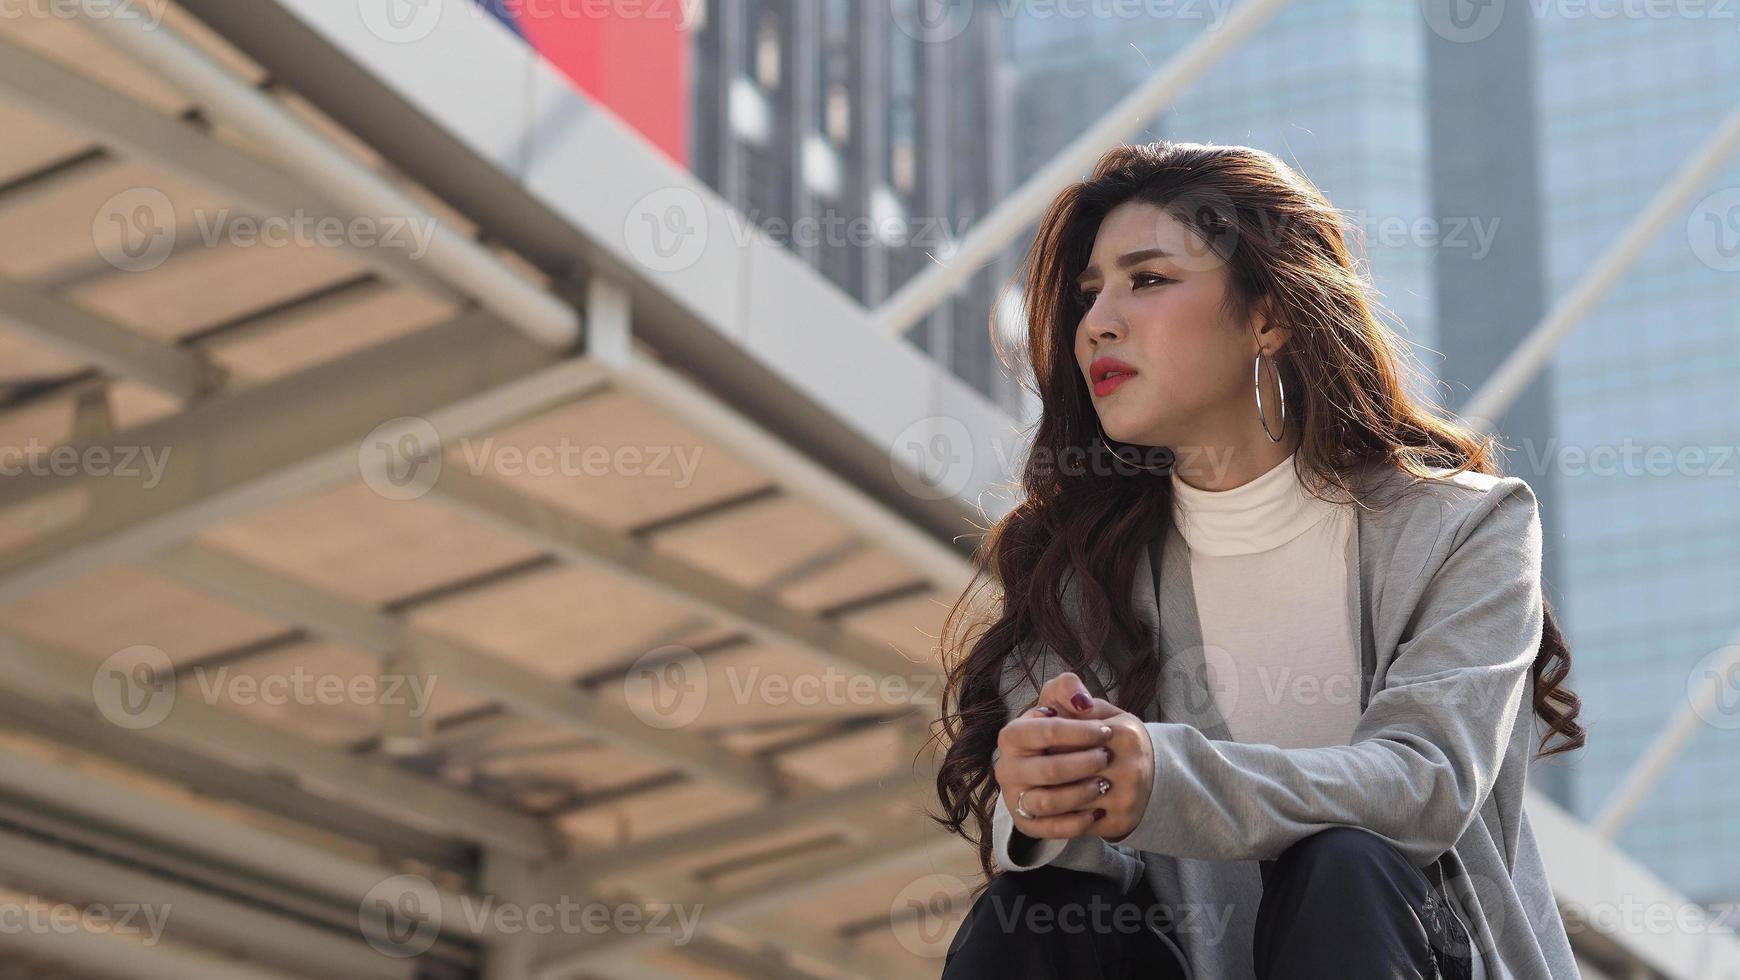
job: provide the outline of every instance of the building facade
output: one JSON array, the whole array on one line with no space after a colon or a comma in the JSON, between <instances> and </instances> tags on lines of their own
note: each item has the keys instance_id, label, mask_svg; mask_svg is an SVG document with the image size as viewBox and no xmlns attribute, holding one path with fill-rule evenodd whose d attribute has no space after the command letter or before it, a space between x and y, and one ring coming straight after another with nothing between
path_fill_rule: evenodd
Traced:
<instances>
[{"instance_id":1,"label":"building facade","mask_svg":"<svg viewBox=\"0 0 1740 980\"><path fill-rule=\"evenodd\" d=\"M941 20L931 0L861 3L844 0L709 0L694 36L692 170L739 210L747 223L779 240L848 294L873 308L951 247L971 224L1008 193L1007 138L1009 100L1003 26L991 1L952 5ZM1005 409L1015 409L1019 397L1011 380L993 365L989 311L1010 265L991 264L908 333L910 340Z\"/></svg>"}]
</instances>

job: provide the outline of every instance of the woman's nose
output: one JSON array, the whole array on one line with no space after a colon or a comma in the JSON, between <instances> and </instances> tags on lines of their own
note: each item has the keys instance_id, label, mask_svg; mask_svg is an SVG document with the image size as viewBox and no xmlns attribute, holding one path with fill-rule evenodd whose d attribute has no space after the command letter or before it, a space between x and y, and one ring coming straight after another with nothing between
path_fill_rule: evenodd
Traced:
<instances>
[{"instance_id":1,"label":"woman's nose","mask_svg":"<svg viewBox=\"0 0 1740 980\"><path fill-rule=\"evenodd\" d=\"M1084 324L1091 340L1115 340L1123 334L1124 326L1120 318L1108 310L1102 310L1098 303L1084 315Z\"/></svg>"}]
</instances>

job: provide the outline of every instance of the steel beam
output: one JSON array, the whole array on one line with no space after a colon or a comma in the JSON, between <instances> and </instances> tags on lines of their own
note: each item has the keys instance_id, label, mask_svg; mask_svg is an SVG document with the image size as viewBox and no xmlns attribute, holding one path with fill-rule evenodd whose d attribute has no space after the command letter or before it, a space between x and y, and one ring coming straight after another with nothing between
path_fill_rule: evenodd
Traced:
<instances>
[{"instance_id":1,"label":"steel beam","mask_svg":"<svg viewBox=\"0 0 1740 980\"><path fill-rule=\"evenodd\" d=\"M178 696L161 722L132 732L138 739L161 740L196 752L241 760L252 767L280 771L313 792L327 794L425 830L485 844L528 858L543 859L563 852L561 836L537 818L496 805L440 783L411 774L388 763L364 759L299 738L280 728L268 727L187 696ZM4 665L8 688L39 701L90 710L94 680L92 665L76 654L49 649L13 636L0 635L0 665Z\"/></svg>"},{"instance_id":2,"label":"steel beam","mask_svg":"<svg viewBox=\"0 0 1740 980\"><path fill-rule=\"evenodd\" d=\"M448 282L543 347L560 351L570 350L580 339L579 313L515 271L459 230L446 226L386 178L346 155L276 101L235 75L165 25L153 26L138 18L106 16L100 11L81 10L79 23L180 88L216 118L267 147L317 193L349 214L391 216L425 223L432 231L426 254L419 260L429 273Z\"/></svg>"},{"instance_id":3,"label":"steel beam","mask_svg":"<svg viewBox=\"0 0 1740 980\"><path fill-rule=\"evenodd\" d=\"M645 724L629 710L465 644L368 609L279 572L267 569L220 549L189 543L158 556L151 567L234 605L306 627L319 635L384 657L403 653L419 664L421 670L454 685L499 701L516 714L589 736L666 762L701 780L721 782L769 797L782 790L774 768L677 730L661 730Z\"/></svg>"},{"instance_id":4,"label":"steel beam","mask_svg":"<svg viewBox=\"0 0 1740 980\"><path fill-rule=\"evenodd\" d=\"M192 401L213 392L222 385L223 372L200 351L166 344L101 318L88 310L9 278L0 275L0 327L41 345L92 365L112 375L137 381L184 401Z\"/></svg>"},{"instance_id":5,"label":"steel beam","mask_svg":"<svg viewBox=\"0 0 1740 980\"><path fill-rule=\"evenodd\" d=\"M909 864L935 852L947 839L933 827L922 825L882 831L842 851L830 851L791 865L750 886L727 892L690 886L686 881L669 880L652 883L647 902L649 914L657 907L678 907L704 910L704 927L735 923L840 887L858 878ZM548 952L538 964L533 980L572 980L585 974L590 964L661 944L663 938L649 929L634 933L617 933L599 937L577 937Z\"/></svg>"},{"instance_id":6,"label":"steel beam","mask_svg":"<svg viewBox=\"0 0 1740 980\"><path fill-rule=\"evenodd\" d=\"M0 521L13 523L12 537L24 539L0 559L0 603L11 602L42 588L117 561L137 560L176 544L212 524L361 476L359 453L369 432L390 420L409 416L428 422L443 439L457 439L562 404L605 383L602 369L585 361L556 361L484 312L475 312L314 368L208 400L184 412L130 429L105 448L108 460L134 459L138 476L123 475L118 464L102 470L84 466L75 476L28 469L0 483ZM157 453L164 464L155 484L142 461Z\"/></svg>"}]
</instances>

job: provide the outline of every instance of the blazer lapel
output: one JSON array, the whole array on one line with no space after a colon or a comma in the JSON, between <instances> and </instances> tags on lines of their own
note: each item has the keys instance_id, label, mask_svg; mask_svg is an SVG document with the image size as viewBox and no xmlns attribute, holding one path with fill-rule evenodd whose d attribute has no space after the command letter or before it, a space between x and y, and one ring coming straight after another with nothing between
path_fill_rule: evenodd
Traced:
<instances>
[{"instance_id":1,"label":"blazer lapel","mask_svg":"<svg viewBox=\"0 0 1740 980\"><path fill-rule=\"evenodd\" d=\"M1202 643L1187 546L1172 520L1167 519L1158 541L1144 546L1143 560L1138 563L1132 597L1139 616L1153 632L1154 642L1148 653L1162 664L1157 715L1151 705L1143 720L1190 723L1212 739L1230 739L1230 733L1216 705L1213 685L1228 683L1228 678L1215 675L1222 658L1215 658L1217 667L1212 670Z\"/></svg>"}]
</instances>

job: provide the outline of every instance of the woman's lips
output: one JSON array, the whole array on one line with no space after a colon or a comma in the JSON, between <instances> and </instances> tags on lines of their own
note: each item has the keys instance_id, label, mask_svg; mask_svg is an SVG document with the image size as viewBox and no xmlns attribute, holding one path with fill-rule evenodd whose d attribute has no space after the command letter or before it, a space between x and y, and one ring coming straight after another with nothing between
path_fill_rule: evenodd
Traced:
<instances>
[{"instance_id":1,"label":"woman's lips","mask_svg":"<svg viewBox=\"0 0 1740 980\"><path fill-rule=\"evenodd\" d=\"M1104 397L1108 395L1124 382L1135 376L1132 372L1125 374L1118 374L1106 377L1093 385L1093 392L1096 397Z\"/></svg>"}]
</instances>

